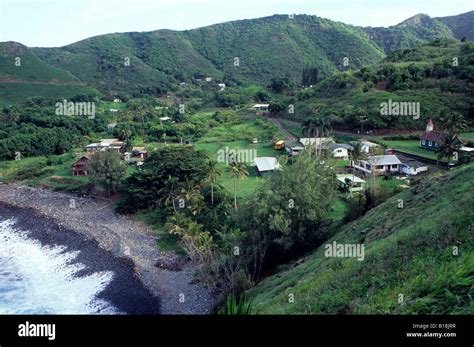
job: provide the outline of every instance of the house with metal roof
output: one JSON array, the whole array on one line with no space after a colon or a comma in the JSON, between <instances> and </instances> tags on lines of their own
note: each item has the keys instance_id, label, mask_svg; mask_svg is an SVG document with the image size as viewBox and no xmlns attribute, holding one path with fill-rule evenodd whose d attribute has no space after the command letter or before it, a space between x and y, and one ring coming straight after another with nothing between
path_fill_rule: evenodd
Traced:
<instances>
[{"instance_id":1,"label":"house with metal roof","mask_svg":"<svg viewBox=\"0 0 474 347\"><path fill-rule=\"evenodd\" d=\"M273 157L258 157L254 159L254 165L255 165L258 172L261 173L273 172L274 171L280 169L280 165L278 162L277 158Z\"/></svg>"},{"instance_id":2,"label":"house with metal roof","mask_svg":"<svg viewBox=\"0 0 474 347\"><path fill-rule=\"evenodd\" d=\"M352 163L353 167L364 174L384 175L389 174L395 174L400 172L400 167L402 163L396 155L379 155L375 156L371 156L366 159L357 161Z\"/></svg>"},{"instance_id":3,"label":"house with metal roof","mask_svg":"<svg viewBox=\"0 0 474 347\"><path fill-rule=\"evenodd\" d=\"M364 190L366 183L366 181L354 175L350 174L338 174L337 177L338 185L340 189L348 191L352 193L357 192Z\"/></svg>"},{"instance_id":4,"label":"house with metal roof","mask_svg":"<svg viewBox=\"0 0 474 347\"><path fill-rule=\"evenodd\" d=\"M332 143L327 143L323 145L323 147L327 153L331 155L334 159L348 160L349 156L349 152L353 147L349 144L330 142Z\"/></svg>"},{"instance_id":5,"label":"house with metal roof","mask_svg":"<svg viewBox=\"0 0 474 347\"><path fill-rule=\"evenodd\" d=\"M424 149L433 150L437 150L445 138L447 134L445 132L439 131L434 130L434 122L430 119L426 126L426 130L421 134L420 139L420 147ZM461 145L465 144L456 136L455 142Z\"/></svg>"}]
</instances>

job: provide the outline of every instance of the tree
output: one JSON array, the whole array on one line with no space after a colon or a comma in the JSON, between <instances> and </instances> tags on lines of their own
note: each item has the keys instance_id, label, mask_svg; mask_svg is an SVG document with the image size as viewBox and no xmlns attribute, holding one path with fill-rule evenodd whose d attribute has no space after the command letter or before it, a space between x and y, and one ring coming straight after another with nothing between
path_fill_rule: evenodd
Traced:
<instances>
[{"instance_id":1,"label":"tree","mask_svg":"<svg viewBox=\"0 0 474 347\"><path fill-rule=\"evenodd\" d=\"M120 156L117 152L110 150L102 152L99 152L94 155L87 164L87 167L91 178L96 186L101 186L106 190L110 198L111 193L116 191L122 180L123 176L127 172L127 167L120 158Z\"/></svg>"},{"instance_id":2,"label":"tree","mask_svg":"<svg viewBox=\"0 0 474 347\"><path fill-rule=\"evenodd\" d=\"M229 169L230 174L234 179L234 207L236 212L237 210L237 199L236 195L237 189L237 181L244 178L248 176L248 171L246 166L244 163L232 162Z\"/></svg>"},{"instance_id":3,"label":"tree","mask_svg":"<svg viewBox=\"0 0 474 347\"><path fill-rule=\"evenodd\" d=\"M203 197L200 191L200 186L192 181L185 181L181 186L180 192L178 198L183 200L187 209L194 215L202 208L203 202Z\"/></svg>"},{"instance_id":4,"label":"tree","mask_svg":"<svg viewBox=\"0 0 474 347\"><path fill-rule=\"evenodd\" d=\"M165 181L163 186L160 190L159 193L161 196L160 202L164 202L165 206L169 205L170 201L172 204L175 215L177 212L175 200L178 199L179 195L179 188L180 190L178 178L170 176L169 176L167 180Z\"/></svg>"},{"instance_id":5,"label":"tree","mask_svg":"<svg viewBox=\"0 0 474 347\"><path fill-rule=\"evenodd\" d=\"M152 207L159 201L163 201L170 190L165 187L167 181L172 177L174 178L173 184L180 189L186 181L191 181L195 184L200 184L208 176L207 169L207 163L209 159L205 152L197 151L192 146L168 146L159 149L151 154L145 161L143 166L136 172L131 175L127 180L127 191L128 195L127 200L128 207L136 209Z\"/></svg>"},{"instance_id":6,"label":"tree","mask_svg":"<svg viewBox=\"0 0 474 347\"><path fill-rule=\"evenodd\" d=\"M458 135L462 132L467 129L467 122L463 116L461 115L462 114L445 112L441 117L441 120L447 132L453 135Z\"/></svg>"},{"instance_id":7,"label":"tree","mask_svg":"<svg viewBox=\"0 0 474 347\"><path fill-rule=\"evenodd\" d=\"M276 93L281 93L291 88L291 84L288 78L287 77L283 78L276 77L272 79L269 86L271 90L272 90Z\"/></svg>"},{"instance_id":8,"label":"tree","mask_svg":"<svg viewBox=\"0 0 474 347\"><path fill-rule=\"evenodd\" d=\"M349 154L351 158L352 162L352 182L354 182L355 178L355 162L358 161L365 159L367 156L366 152L362 151L362 146L360 142L356 142L358 143L354 143L353 148L349 150ZM351 193L348 195L352 197L352 187L353 183L351 183L351 189L348 191Z\"/></svg>"},{"instance_id":9,"label":"tree","mask_svg":"<svg viewBox=\"0 0 474 347\"><path fill-rule=\"evenodd\" d=\"M244 257L249 263L249 272L258 277L261 272L284 261L289 260L302 254L324 241L326 237L321 227L326 220L328 213L332 207L337 195L334 169L315 158L311 158L308 151L303 151L293 165L286 166L261 185L255 194L248 198L239 210L238 219L240 229L244 231L246 235L242 242L242 249L249 253Z\"/></svg>"},{"instance_id":10,"label":"tree","mask_svg":"<svg viewBox=\"0 0 474 347\"><path fill-rule=\"evenodd\" d=\"M221 175L221 171L217 168L217 162L210 159L207 163L207 174L208 174L207 178L210 183L211 187L211 204L214 205L214 186L217 182L217 178Z\"/></svg>"},{"instance_id":11,"label":"tree","mask_svg":"<svg viewBox=\"0 0 474 347\"><path fill-rule=\"evenodd\" d=\"M447 133L444 137L439 144L439 146L436 151L437 155L437 165L445 158L451 158L457 161L457 155L458 151L461 146L461 144L456 135L452 133Z\"/></svg>"}]
</instances>

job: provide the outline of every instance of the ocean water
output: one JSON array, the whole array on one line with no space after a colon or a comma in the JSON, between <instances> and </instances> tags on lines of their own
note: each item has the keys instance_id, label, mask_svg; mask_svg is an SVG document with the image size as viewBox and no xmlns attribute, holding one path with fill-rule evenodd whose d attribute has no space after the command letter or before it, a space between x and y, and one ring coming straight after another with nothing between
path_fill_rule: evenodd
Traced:
<instances>
[{"instance_id":1,"label":"ocean water","mask_svg":"<svg viewBox=\"0 0 474 347\"><path fill-rule=\"evenodd\" d=\"M15 229L14 221L7 220L0 223L0 314L108 314L121 313L109 303L96 297L111 281L113 277L113 272L99 272L88 276L80 277L74 275L85 267L81 264L72 264L68 263L77 256L79 252L65 252L65 247L56 247L42 246L38 241L29 239L25 233Z\"/></svg>"}]
</instances>

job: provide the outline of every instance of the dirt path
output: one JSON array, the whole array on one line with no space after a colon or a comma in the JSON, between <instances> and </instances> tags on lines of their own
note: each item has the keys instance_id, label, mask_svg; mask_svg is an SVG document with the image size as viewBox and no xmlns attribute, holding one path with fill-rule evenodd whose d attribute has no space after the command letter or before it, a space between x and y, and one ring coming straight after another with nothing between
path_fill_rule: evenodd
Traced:
<instances>
[{"instance_id":1,"label":"dirt path","mask_svg":"<svg viewBox=\"0 0 474 347\"><path fill-rule=\"evenodd\" d=\"M284 134L285 138L284 140L289 141L296 141L299 139L293 135L283 126L282 121L284 121L290 123L294 123L295 125L299 125L299 123L294 122L281 119L282 118L276 118L268 117L267 119L276 125L280 131Z\"/></svg>"},{"instance_id":2,"label":"dirt path","mask_svg":"<svg viewBox=\"0 0 474 347\"><path fill-rule=\"evenodd\" d=\"M135 265L135 272L144 285L155 295L160 298L161 314L202 314L209 313L213 307L213 299L208 290L193 282L193 275L196 269L190 262L186 262L178 272L159 268L155 266L158 260L173 256L159 251L156 242L156 238L152 236L146 225L131 220L115 213L108 202L100 201L95 199L78 197L64 193L23 186L19 184L0 184L0 201L19 207L32 208L41 214L53 219L58 224L82 234L88 239L96 239L102 249L110 251L117 257L129 257Z\"/></svg>"}]
</instances>

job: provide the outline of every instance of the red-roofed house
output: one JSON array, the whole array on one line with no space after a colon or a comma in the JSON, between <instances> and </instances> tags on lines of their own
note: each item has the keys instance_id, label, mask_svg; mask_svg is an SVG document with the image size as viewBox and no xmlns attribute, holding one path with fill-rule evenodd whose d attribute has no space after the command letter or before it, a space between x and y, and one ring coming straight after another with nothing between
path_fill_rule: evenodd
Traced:
<instances>
[{"instance_id":1,"label":"red-roofed house","mask_svg":"<svg viewBox=\"0 0 474 347\"><path fill-rule=\"evenodd\" d=\"M73 164L72 169L72 175L75 176L88 176L87 163L90 159L88 156L83 156Z\"/></svg>"},{"instance_id":2,"label":"red-roofed house","mask_svg":"<svg viewBox=\"0 0 474 347\"><path fill-rule=\"evenodd\" d=\"M437 150L440 145L444 139L446 135L446 133L439 131L435 131L434 129L434 125L431 119L430 119L426 127L426 131L421 134L420 139L420 147L425 149L432 150ZM457 140L462 143L458 138Z\"/></svg>"}]
</instances>

